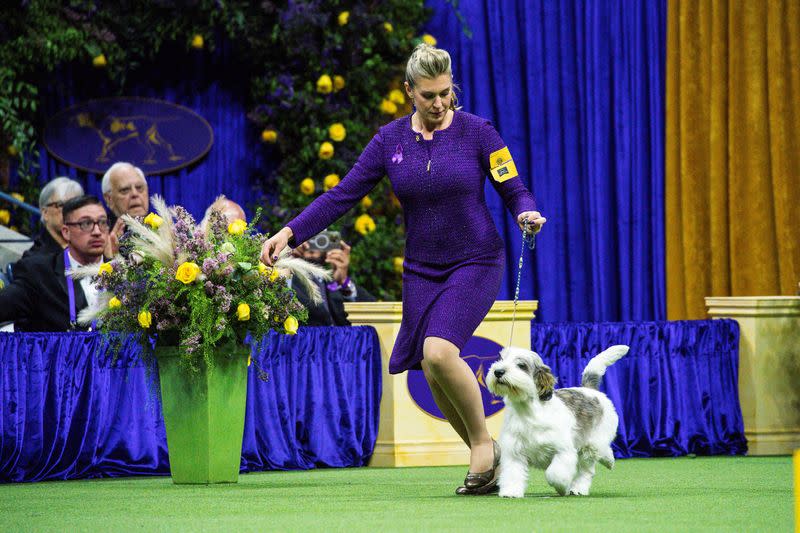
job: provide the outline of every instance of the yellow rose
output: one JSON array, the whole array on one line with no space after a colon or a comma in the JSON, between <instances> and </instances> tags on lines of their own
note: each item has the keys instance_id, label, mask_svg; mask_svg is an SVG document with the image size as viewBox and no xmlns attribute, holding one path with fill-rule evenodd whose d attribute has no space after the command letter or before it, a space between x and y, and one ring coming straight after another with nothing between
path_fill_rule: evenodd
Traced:
<instances>
[{"instance_id":1,"label":"yellow rose","mask_svg":"<svg viewBox=\"0 0 800 533\"><path fill-rule=\"evenodd\" d=\"M107 65L107 61L105 55L103 54L99 54L99 55L94 57L92 61L93 66L97 68L103 68Z\"/></svg>"},{"instance_id":2,"label":"yellow rose","mask_svg":"<svg viewBox=\"0 0 800 533\"><path fill-rule=\"evenodd\" d=\"M150 213L144 218L143 222L150 227L155 230L159 228L163 223L163 218L158 215L154 213Z\"/></svg>"},{"instance_id":3,"label":"yellow rose","mask_svg":"<svg viewBox=\"0 0 800 533\"><path fill-rule=\"evenodd\" d=\"M323 182L325 191L329 190L338 185L340 181L339 174L330 174L325 177Z\"/></svg>"},{"instance_id":4,"label":"yellow rose","mask_svg":"<svg viewBox=\"0 0 800 533\"><path fill-rule=\"evenodd\" d=\"M261 135L262 141L268 143L276 143L278 135L277 131L270 129L264 129Z\"/></svg>"},{"instance_id":5,"label":"yellow rose","mask_svg":"<svg viewBox=\"0 0 800 533\"><path fill-rule=\"evenodd\" d=\"M269 282L274 282L280 278L280 274L278 270L279 269L272 268L269 277Z\"/></svg>"},{"instance_id":6,"label":"yellow rose","mask_svg":"<svg viewBox=\"0 0 800 533\"><path fill-rule=\"evenodd\" d=\"M362 214L356 219L355 224L355 230L362 235L366 235L376 230L376 225L373 219L367 214Z\"/></svg>"},{"instance_id":7,"label":"yellow rose","mask_svg":"<svg viewBox=\"0 0 800 533\"><path fill-rule=\"evenodd\" d=\"M436 38L431 35L426 33L421 38L423 42L431 46L436 46L437 42Z\"/></svg>"},{"instance_id":8,"label":"yellow rose","mask_svg":"<svg viewBox=\"0 0 800 533\"><path fill-rule=\"evenodd\" d=\"M238 304L237 311L237 319L240 321L250 321L250 306L246 303L243 302Z\"/></svg>"},{"instance_id":9,"label":"yellow rose","mask_svg":"<svg viewBox=\"0 0 800 533\"><path fill-rule=\"evenodd\" d=\"M329 135L332 140L336 142L340 142L346 138L346 130L343 124L339 123L333 123L329 128Z\"/></svg>"},{"instance_id":10,"label":"yellow rose","mask_svg":"<svg viewBox=\"0 0 800 533\"><path fill-rule=\"evenodd\" d=\"M247 228L247 224L244 220L240 219L236 219L228 225L227 230L229 234L234 235L241 235L245 232Z\"/></svg>"},{"instance_id":11,"label":"yellow rose","mask_svg":"<svg viewBox=\"0 0 800 533\"><path fill-rule=\"evenodd\" d=\"M333 89L337 92L345 87L346 83L344 78L340 75L335 75L333 79Z\"/></svg>"},{"instance_id":12,"label":"yellow rose","mask_svg":"<svg viewBox=\"0 0 800 533\"><path fill-rule=\"evenodd\" d=\"M142 328L146 329L150 327L152 322L152 316L150 312L146 310L139 312L138 317L138 322Z\"/></svg>"},{"instance_id":13,"label":"yellow rose","mask_svg":"<svg viewBox=\"0 0 800 533\"><path fill-rule=\"evenodd\" d=\"M9 224L10 220L10 212L6 209L0 209L0 224L7 225Z\"/></svg>"},{"instance_id":14,"label":"yellow rose","mask_svg":"<svg viewBox=\"0 0 800 533\"><path fill-rule=\"evenodd\" d=\"M309 176L300 183L300 187L301 193L308 196L315 192L315 184L313 180Z\"/></svg>"},{"instance_id":15,"label":"yellow rose","mask_svg":"<svg viewBox=\"0 0 800 533\"><path fill-rule=\"evenodd\" d=\"M398 273L402 273L403 272L403 268L404 258L402 257L394 257L393 260L393 267L394 271Z\"/></svg>"},{"instance_id":16,"label":"yellow rose","mask_svg":"<svg viewBox=\"0 0 800 533\"><path fill-rule=\"evenodd\" d=\"M108 305L109 308L113 309L121 307L122 303L121 302L118 298L114 296L109 300Z\"/></svg>"},{"instance_id":17,"label":"yellow rose","mask_svg":"<svg viewBox=\"0 0 800 533\"><path fill-rule=\"evenodd\" d=\"M342 11L338 16L338 22L339 26L343 26L347 24L349 21L349 11Z\"/></svg>"},{"instance_id":18,"label":"yellow rose","mask_svg":"<svg viewBox=\"0 0 800 533\"><path fill-rule=\"evenodd\" d=\"M110 262L105 262L100 265L99 269L98 274L102 275L107 274L112 274L113 272L113 268Z\"/></svg>"},{"instance_id":19,"label":"yellow rose","mask_svg":"<svg viewBox=\"0 0 800 533\"><path fill-rule=\"evenodd\" d=\"M369 209L373 204L373 202L369 196L364 196L366 197L362 198L361 203L362 208L367 209Z\"/></svg>"},{"instance_id":20,"label":"yellow rose","mask_svg":"<svg viewBox=\"0 0 800 533\"><path fill-rule=\"evenodd\" d=\"M380 105L380 109L384 114L393 115L397 112L397 105L393 102L391 100L383 99Z\"/></svg>"},{"instance_id":21,"label":"yellow rose","mask_svg":"<svg viewBox=\"0 0 800 533\"><path fill-rule=\"evenodd\" d=\"M16 192L14 192L9 195L11 196L20 202L24 202L25 201L25 197L21 194Z\"/></svg>"},{"instance_id":22,"label":"yellow rose","mask_svg":"<svg viewBox=\"0 0 800 533\"><path fill-rule=\"evenodd\" d=\"M191 46L196 49L202 49L204 46L204 40L203 36L199 34L195 34L191 42Z\"/></svg>"},{"instance_id":23,"label":"yellow rose","mask_svg":"<svg viewBox=\"0 0 800 533\"><path fill-rule=\"evenodd\" d=\"M271 269L261 262L259 262L258 267L258 272L263 276L268 276Z\"/></svg>"},{"instance_id":24,"label":"yellow rose","mask_svg":"<svg viewBox=\"0 0 800 533\"><path fill-rule=\"evenodd\" d=\"M7 151L8 155L12 157L16 157L17 156L19 152L15 145L8 145L7 147Z\"/></svg>"},{"instance_id":25,"label":"yellow rose","mask_svg":"<svg viewBox=\"0 0 800 533\"><path fill-rule=\"evenodd\" d=\"M389 94L389 100L397 105L401 105L405 104L405 96L402 91L398 89L393 89Z\"/></svg>"},{"instance_id":26,"label":"yellow rose","mask_svg":"<svg viewBox=\"0 0 800 533\"><path fill-rule=\"evenodd\" d=\"M334 154L334 149L333 145L329 142L325 141L320 145L319 152L319 158L324 160L331 159Z\"/></svg>"},{"instance_id":27,"label":"yellow rose","mask_svg":"<svg viewBox=\"0 0 800 533\"><path fill-rule=\"evenodd\" d=\"M283 325L286 334L292 335L296 334L299 324L298 320L293 316L289 315L285 320Z\"/></svg>"},{"instance_id":28,"label":"yellow rose","mask_svg":"<svg viewBox=\"0 0 800 533\"><path fill-rule=\"evenodd\" d=\"M393 25L389 22L384 22L383 25L384 28L387 33L389 33L393 32Z\"/></svg>"},{"instance_id":29,"label":"yellow rose","mask_svg":"<svg viewBox=\"0 0 800 533\"><path fill-rule=\"evenodd\" d=\"M200 267L196 264L192 262L183 262L178 268L175 277L178 280L187 285L195 281L197 277L200 272Z\"/></svg>"},{"instance_id":30,"label":"yellow rose","mask_svg":"<svg viewBox=\"0 0 800 533\"><path fill-rule=\"evenodd\" d=\"M325 74L320 76L316 84L317 92L324 94L328 94L332 91L333 87L333 83L329 75Z\"/></svg>"}]
</instances>

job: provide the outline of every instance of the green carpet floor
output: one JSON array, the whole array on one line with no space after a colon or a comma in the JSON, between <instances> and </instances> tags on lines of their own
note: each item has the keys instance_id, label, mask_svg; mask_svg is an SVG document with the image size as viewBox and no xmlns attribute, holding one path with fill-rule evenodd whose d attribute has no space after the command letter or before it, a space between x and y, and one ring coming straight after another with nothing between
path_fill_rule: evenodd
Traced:
<instances>
[{"instance_id":1,"label":"green carpet floor","mask_svg":"<svg viewBox=\"0 0 800 533\"><path fill-rule=\"evenodd\" d=\"M455 497L453 490L466 469L462 467L383 469L334 469L294 472L270 472L241 475L239 484L208 486L175 486L167 476L0 485L0 531L358 531L381 532L389 531L532 532L567 531L571 532L722 531L792 532L794 526L791 457L719 457L711 458L643 459L618 461L614 472L599 468L590 497L557 497L546 483L541 471L533 471L526 499L510 500L495 497Z\"/></svg>"}]
</instances>

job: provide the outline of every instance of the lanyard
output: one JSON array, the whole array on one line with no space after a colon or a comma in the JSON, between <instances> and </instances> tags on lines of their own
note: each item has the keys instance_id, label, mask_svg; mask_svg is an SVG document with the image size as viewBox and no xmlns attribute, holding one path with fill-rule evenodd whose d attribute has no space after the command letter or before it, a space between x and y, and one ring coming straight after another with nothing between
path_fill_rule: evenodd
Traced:
<instances>
[{"instance_id":1,"label":"lanyard","mask_svg":"<svg viewBox=\"0 0 800 533\"><path fill-rule=\"evenodd\" d=\"M69 254L69 246L64 251L65 277L67 288L69 304L70 324L71 329L75 329L77 324L77 316L75 298L74 282L72 278L68 273L70 269L71 265Z\"/></svg>"},{"instance_id":2,"label":"lanyard","mask_svg":"<svg viewBox=\"0 0 800 533\"><path fill-rule=\"evenodd\" d=\"M71 263L69 253L69 246L64 251L65 277L67 288L69 304L70 324L70 329L75 330L77 327L77 315L75 295L74 280L68 273L71 267ZM90 332L96 328L96 320L93 320L89 329Z\"/></svg>"}]
</instances>

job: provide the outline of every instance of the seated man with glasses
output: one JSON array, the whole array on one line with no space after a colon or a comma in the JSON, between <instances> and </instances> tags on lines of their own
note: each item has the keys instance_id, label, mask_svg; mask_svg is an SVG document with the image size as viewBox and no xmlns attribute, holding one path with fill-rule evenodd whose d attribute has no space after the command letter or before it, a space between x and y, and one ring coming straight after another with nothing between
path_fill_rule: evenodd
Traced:
<instances>
[{"instance_id":1,"label":"seated man with glasses","mask_svg":"<svg viewBox=\"0 0 800 533\"><path fill-rule=\"evenodd\" d=\"M107 213L99 199L90 194L68 200L63 207L63 224L61 228L61 235L68 246L60 252L32 256L27 262L24 271L15 276L13 282L0 292L0 322L19 321L18 331L66 331L80 328L76 322L78 313L87 306L97 304L97 291L89 278L74 280L64 273L72 267L102 263L104 250L108 241L109 226Z\"/></svg>"}]
</instances>

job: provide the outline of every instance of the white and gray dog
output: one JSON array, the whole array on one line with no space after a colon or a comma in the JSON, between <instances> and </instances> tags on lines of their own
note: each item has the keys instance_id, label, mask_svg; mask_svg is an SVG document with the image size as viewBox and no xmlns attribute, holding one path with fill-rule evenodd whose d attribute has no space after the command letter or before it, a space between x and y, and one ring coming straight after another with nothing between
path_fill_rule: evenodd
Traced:
<instances>
[{"instance_id":1,"label":"white and gray dog","mask_svg":"<svg viewBox=\"0 0 800 533\"><path fill-rule=\"evenodd\" d=\"M502 350L501 359L492 365L487 375L487 387L495 394L503 397L506 405L505 419L499 440L502 450L499 479L500 497L523 498L527 486L529 466L545 470L546 481L560 494L589 495L597 461L611 470L615 460L610 446L616 435L618 424L618 416L612 403L605 394L597 390L607 367L625 355L629 351L629 346L617 345L609 348L591 359L582 374L582 387L554 389L556 379L549 368L535 352L513 347Z\"/></svg>"}]
</instances>

